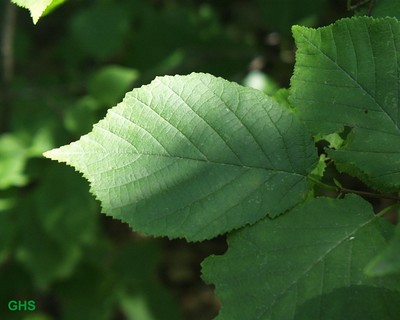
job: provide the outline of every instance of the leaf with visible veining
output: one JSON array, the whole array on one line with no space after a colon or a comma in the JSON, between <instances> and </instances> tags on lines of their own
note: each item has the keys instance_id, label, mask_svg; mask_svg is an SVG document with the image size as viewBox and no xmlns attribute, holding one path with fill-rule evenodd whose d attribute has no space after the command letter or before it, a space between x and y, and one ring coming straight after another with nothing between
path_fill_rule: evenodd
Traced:
<instances>
[{"instance_id":1,"label":"leaf with visible veining","mask_svg":"<svg viewBox=\"0 0 400 320\"><path fill-rule=\"evenodd\" d=\"M317 163L316 151L309 134L302 124L294 118L292 114L269 97L254 89L244 87L207 74L193 74L186 76L168 76L156 78L152 83L129 92L118 106L109 110L105 118L93 127L93 131L72 144L45 153L46 157L67 163L83 173L91 185L91 191L101 202L105 213L130 224L134 230L154 235L173 237L183 237L191 241L207 239L257 221L266 216L275 217L302 201L308 189L306 177Z\"/></svg>"},{"instance_id":2,"label":"leaf with visible veining","mask_svg":"<svg viewBox=\"0 0 400 320\"><path fill-rule=\"evenodd\" d=\"M395 18L376 19L365 17L349 19L342 19L327 27L316 29L294 26L293 32L297 47L295 71L291 80L290 99L300 117L304 120L314 134L328 134L347 130L347 136L342 146L336 150L328 150L328 155L334 159L339 169L358 177L371 186L382 191L400 191L400 41L400 22Z\"/></svg>"},{"instance_id":3,"label":"leaf with visible veining","mask_svg":"<svg viewBox=\"0 0 400 320\"><path fill-rule=\"evenodd\" d=\"M267 218L250 227L237 231L228 237L229 250L223 255L207 258L203 264L203 278L208 282L215 284L217 294L223 305L218 319L237 320L245 319L272 320L318 320L367 319L371 320L396 319L400 313L400 278L370 278L362 272L365 266L386 244L385 233L394 227L387 222L375 216L370 205L358 196L350 195L343 199L315 198L296 207L283 216L273 220Z\"/></svg>"}]
</instances>

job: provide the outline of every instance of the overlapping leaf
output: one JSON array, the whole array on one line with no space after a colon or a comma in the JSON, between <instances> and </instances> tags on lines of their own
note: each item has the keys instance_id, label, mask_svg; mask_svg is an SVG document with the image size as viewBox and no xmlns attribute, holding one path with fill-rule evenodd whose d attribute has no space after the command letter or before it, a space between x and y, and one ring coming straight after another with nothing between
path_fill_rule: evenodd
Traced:
<instances>
[{"instance_id":1,"label":"overlapping leaf","mask_svg":"<svg viewBox=\"0 0 400 320\"><path fill-rule=\"evenodd\" d=\"M47 152L45 156L74 166L90 181L91 190L102 203L104 212L129 224L136 230L155 235L165 235L171 237L184 237L190 240L206 239L256 221L268 215L272 217L282 213L302 200L307 188L305 177L312 169L317 160L314 146L305 128L287 111L261 92L204 74L192 74L188 76L159 77L149 85L134 90L126 96L122 103L108 112L107 117L94 126L93 131L72 144Z\"/></svg>"},{"instance_id":2,"label":"overlapping leaf","mask_svg":"<svg viewBox=\"0 0 400 320\"><path fill-rule=\"evenodd\" d=\"M373 259L371 261L366 268L366 274L373 276L380 276L394 274L400 274L400 225L397 225L393 239L389 243L387 247Z\"/></svg>"},{"instance_id":3,"label":"overlapping leaf","mask_svg":"<svg viewBox=\"0 0 400 320\"><path fill-rule=\"evenodd\" d=\"M386 191L398 190L400 186L400 74L399 67L400 51L400 23L395 18L376 19L365 17L343 19L327 27L316 29L294 26L293 31L297 47L295 71L291 81L291 102L297 109L300 116L304 119L315 134L326 134L343 131L345 127L351 130L343 146L337 150L333 150L328 153L339 165L340 169L357 176L375 188Z\"/></svg>"},{"instance_id":4,"label":"overlapping leaf","mask_svg":"<svg viewBox=\"0 0 400 320\"><path fill-rule=\"evenodd\" d=\"M223 306L218 319L259 319L279 320L304 319L338 320L347 319L395 319L400 313L400 282L393 277L390 283L381 278L369 278L363 274L363 269L372 257L382 249L386 242L384 235L392 226L374 215L369 204L357 196L351 195L342 200L319 198L310 200L274 220L265 219L250 227L242 229L228 237L229 249L225 255L207 258L203 264L203 277L216 285L217 294L221 300Z\"/></svg>"}]
</instances>

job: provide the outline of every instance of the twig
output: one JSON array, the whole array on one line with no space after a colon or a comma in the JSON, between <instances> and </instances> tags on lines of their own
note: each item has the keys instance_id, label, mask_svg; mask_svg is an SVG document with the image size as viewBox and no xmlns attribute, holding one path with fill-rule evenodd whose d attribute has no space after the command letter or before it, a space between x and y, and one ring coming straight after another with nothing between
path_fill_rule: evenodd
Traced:
<instances>
[{"instance_id":1,"label":"twig","mask_svg":"<svg viewBox=\"0 0 400 320\"><path fill-rule=\"evenodd\" d=\"M351 0L347 0L347 10L354 10L362 6L370 1L371 0L363 0L353 5Z\"/></svg>"},{"instance_id":2,"label":"twig","mask_svg":"<svg viewBox=\"0 0 400 320\"><path fill-rule=\"evenodd\" d=\"M388 194L383 194L375 193L364 191L357 190L346 188L342 186L338 183L336 183L336 186L330 185L322 182L310 176L309 175L309 180L322 187L329 190L335 191L339 194L352 193L356 194L370 198L387 199L395 200L400 203L400 197L394 195Z\"/></svg>"},{"instance_id":3,"label":"twig","mask_svg":"<svg viewBox=\"0 0 400 320\"><path fill-rule=\"evenodd\" d=\"M353 10L355 10L362 6L363 6L368 3L369 3L368 8L366 15L369 16L371 16L373 7L374 7L376 0L363 0L353 5L351 0L347 0L347 9L348 11Z\"/></svg>"},{"instance_id":4,"label":"twig","mask_svg":"<svg viewBox=\"0 0 400 320\"><path fill-rule=\"evenodd\" d=\"M396 201L400 202L400 197L388 194L382 194L369 192L356 190L350 189L344 187L340 187L339 190L340 192L345 193L353 193L367 197L371 198L386 199L396 200Z\"/></svg>"},{"instance_id":5,"label":"twig","mask_svg":"<svg viewBox=\"0 0 400 320\"><path fill-rule=\"evenodd\" d=\"M0 132L7 131L7 128L11 113L10 100L10 85L12 81L14 73L13 44L15 30L16 18L16 6L9 1L6 0L4 6L5 6L2 29L1 40L1 47L2 79L1 83L2 99L3 100L0 106Z\"/></svg>"},{"instance_id":6,"label":"twig","mask_svg":"<svg viewBox=\"0 0 400 320\"><path fill-rule=\"evenodd\" d=\"M9 1L6 1L5 8L3 29L2 36L2 44L1 44L3 71L3 80L6 84L10 83L13 77L13 69L14 65L13 56L13 44L15 28L16 12L16 6Z\"/></svg>"},{"instance_id":7,"label":"twig","mask_svg":"<svg viewBox=\"0 0 400 320\"><path fill-rule=\"evenodd\" d=\"M367 13L368 16L371 16L373 7L374 7L376 0L370 0L369 7Z\"/></svg>"},{"instance_id":8,"label":"twig","mask_svg":"<svg viewBox=\"0 0 400 320\"><path fill-rule=\"evenodd\" d=\"M400 205L399 203L395 203L397 204L394 204L385 208L376 214L376 216L381 217L385 216L384 215L397 207L399 207Z\"/></svg>"}]
</instances>

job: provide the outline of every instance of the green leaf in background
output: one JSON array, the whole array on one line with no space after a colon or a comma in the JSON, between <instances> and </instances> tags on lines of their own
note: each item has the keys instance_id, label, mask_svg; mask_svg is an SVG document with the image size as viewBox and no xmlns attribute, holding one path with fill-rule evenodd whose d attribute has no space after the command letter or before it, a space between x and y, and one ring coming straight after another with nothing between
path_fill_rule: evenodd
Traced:
<instances>
[{"instance_id":1,"label":"green leaf in background","mask_svg":"<svg viewBox=\"0 0 400 320\"><path fill-rule=\"evenodd\" d=\"M34 217L29 216L29 210L24 215L24 221L20 230L22 233L18 247L15 251L16 260L22 264L33 276L34 284L41 289L47 289L51 282L57 279L61 279L71 274L80 258L81 252L79 246L75 243L63 241L57 241L46 232L40 224L40 221Z\"/></svg>"},{"instance_id":2,"label":"green leaf in background","mask_svg":"<svg viewBox=\"0 0 400 320\"><path fill-rule=\"evenodd\" d=\"M48 13L56 7L66 1L64 0L10 0L14 3L21 7L25 8L29 10L34 24L36 24L39 19L39 18Z\"/></svg>"},{"instance_id":3,"label":"green leaf in background","mask_svg":"<svg viewBox=\"0 0 400 320\"><path fill-rule=\"evenodd\" d=\"M274 217L301 202L308 189L306 177L317 162L316 150L307 131L292 115L272 99L255 89L247 88L207 74L192 74L188 76L163 77L157 78L151 84L131 91L117 107L110 109L105 119L95 125L93 131L72 144L45 153L46 157L67 163L83 173L91 185L91 191L101 202L105 213L128 223L136 230L154 235L185 238L192 241L207 239L258 220L266 216Z\"/></svg>"},{"instance_id":4,"label":"green leaf in background","mask_svg":"<svg viewBox=\"0 0 400 320\"><path fill-rule=\"evenodd\" d=\"M356 176L375 188L384 191L392 191L400 189L400 132L399 91L400 81L399 72L400 24L395 18L376 19L365 17L340 20L330 26L317 29L312 29L296 26L292 29L297 47L295 71L291 81L291 92L290 101L297 109L298 114L308 125L315 134L327 134L344 131L345 126L351 130L343 146L336 150L328 151L329 157L333 158L341 171L345 171Z\"/></svg>"},{"instance_id":5,"label":"green leaf in background","mask_svg":"<svg viewBox=\"0 0 400 320\"><path fill-rule=\"evenodd\" d=\"M4 190L11 187L20 187L26 185L30 179L25 172L25 166L30 158L36 157L53 146L49 131L45 127L33 133L30 133L30 136L20 130L18 133L7 133L0 136L0 190Z\"/></svg>"},{"instance_id":6,"label":"green leaf in background","mask_svg":"<svg viewBox=\"0 0 400 320\"><path fill-rule=\"evenodd\" d=\"M8 188L12 186L22 186L26 184L29 178L24 174L25 166L28 156L27 148L21 140L17 136L10 134L4 134L0 136L0 190Z\"/></svg>"},{"instance_id":7,"label":"green leaf in background","mask_svg":"<svg viewBox=\"0 0 400 320\"><path fill-rule=\"evenodd\" d=\"M63 319L85 320L90 319L106 320L113 319L114 308L117 298L117 286L113 276L98 260L97 264L93 265L85 261L79 267L74 273L71 278L67 279L63 282L59 282L55 287L55 291L60 300L60 308L62 311Z\"/></svg>"},{"instance_id":8,"label":"green leaf in background","mask_svg":"<svg viewBox=\"0 0 400 320\"><path fill-rule=\"evenodd\" d=\"M107 3L94 4L86 9L81 11L72 18L70 27L73 38L84 53L98 60L102 61L116 53L122 46L129 32L129 11L123 4Z\"/></svg>"},{"instance_id":9,"label":"green leaf in background","mask_svg":"<svg viewBox=\"0 0 400 320\"><path fill-rule=\"evenodd\" d=\"M218 319L257 319L282 320L297 319L301 320L318 319L340 320L344 319L367 319L371 320L394 319L400 314L400 279L386 281L381 278L370 278L363 274L364 265L387 244L384 234L394 226L375 216L369 204L358 196L350 195L342 200L323 198L316 198L296 207L286 214L273 220L267 218L250 227L237 231L228 237L229 249L225 255L207 258L203 264L203 278L208 282L215 284L217 294L221 300L223 306ZM382 312L371 315L369 305L377 305L377 310ZM347 300L360 303L340 305L337 301L343 302ZM331 296L342 296L339 300L330 299Z\"/></svg>"},{"instance_id":10,"label":"green leaf in background","mask_svg":"<svg viewBox=\"0 0 400 320\"><path fill-rule=\"evenodd\" d=\"M11 212L0 212L0 254L2 247L2 242L9 242L16 238L13 233L19 235L16 247L9 253L29 271L35 284L42 289L50 286L52 282L57 281L71 275L82 257L83 248L92 247L98 238L97 219L98 205L87 192L87 186L78 173L73 171L69 168L55 165L47 165L46 169L42 171L42 183L22 201L18 201ZM74 195L65 200L65 194L73 190L75 191Z\"/></svg>"},{"instance_id":11,"label":"green leaf in background","mask_svg":"<svg viewBox=\"0 0 400 320\"><path fill-rule=\"evenodd\" d=\"M116 282L119 282L125 290L121 295L119 302L128 320L134 320L138 319L142 320L171 319L178 320L182 318L179 311L175 300L171 293L163 286L159 278L154 276L158 271L160 259L162 253L160 243L156 242L151 239L146 239L133 243L129 243L119 248L117 253L113 262L113 269L116 276Z\"/></svg>"},{"instance_id":12,"label":"green leaf in background","mask_svg":"<svg viewBox=\"0 0 400 320\"><path fill-rule=\"evenodd\" d=\"M114 105L120 101L128 90L132 89L132 82L137 79L139 75L135 69L128 68L114 65L105 67L96 72L89 83L89 94L97 100L101 105L108 106Z\"/></svg>"},{"instance_id":13,"label":"green leaf in background","mask_svg":"<svg viewBox=\"0 0 400 320\"><path fill-rule=\"evenodd\" d=\"M301 1L295 0L272 0L266 1L262 0L258 0L259 5L265 22L273 31L277 31L289 34L292 25L311 17L315 19L316 15L323 7L326 4L327 0L305 0Z\"/></svg>"}]
</instances>

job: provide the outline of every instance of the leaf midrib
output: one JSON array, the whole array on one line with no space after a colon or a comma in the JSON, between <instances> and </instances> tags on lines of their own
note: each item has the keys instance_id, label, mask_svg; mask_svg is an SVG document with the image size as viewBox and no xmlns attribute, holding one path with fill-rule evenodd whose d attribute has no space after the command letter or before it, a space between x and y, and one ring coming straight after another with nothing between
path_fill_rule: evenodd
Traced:
<instances>
[{"instance_id":1,"label":"leaf midrib","mask_svg":"<svg viewBox=\"0 0 400 320\"><path fill-rule=\"evenodd\" d=\"M190 158L191 157L182 157L163 154L159 154L132 152L127 151L125 152L117 151L119 152L107 152L107 155L103 159L112 154L112 155L127 154L143 156L149 156L168 158L176 160L181 160L202 162L207 164L214 165L220 165L233 166L245 169L256 169L276 172L281 173L297 175L305 177L306 174L268 167L254 166L250 166L238 164L222 162L218 162L210 160ZM57 154L72 155L81 155L85 156L89 154L98 154L101 152L85 151L78 152L57 152ZM55 159L53 160L57 160L58 156L54 156L54 157L49 154L49 157ZM114 167L109 170L114 170L119 169ZM68 163L71 161L60 160L64 162ZM103 172L110 171L107 170Z\"/></svg>"}]
</instances>

